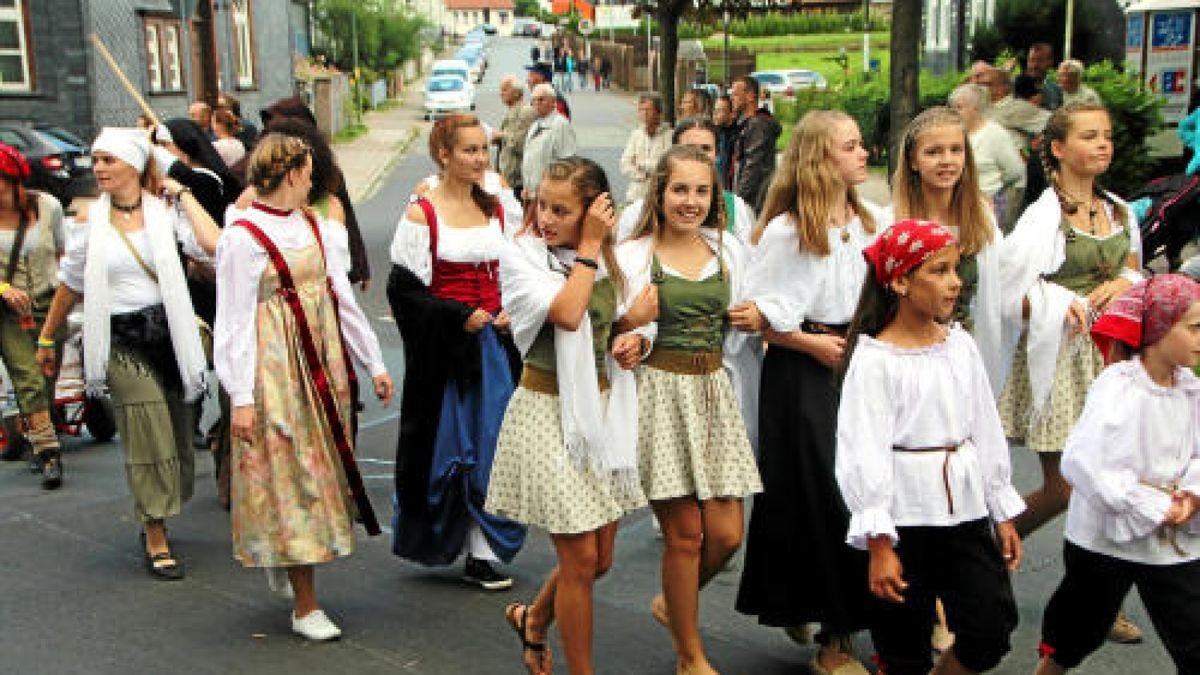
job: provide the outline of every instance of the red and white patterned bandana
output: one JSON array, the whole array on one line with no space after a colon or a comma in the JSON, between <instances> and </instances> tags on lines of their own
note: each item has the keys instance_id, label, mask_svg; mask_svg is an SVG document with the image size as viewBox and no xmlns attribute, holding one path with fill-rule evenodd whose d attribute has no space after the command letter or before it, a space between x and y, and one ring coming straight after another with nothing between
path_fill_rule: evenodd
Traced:
<instances>
[{"instance_id":1,"label":"red and white patterned bandana","mask_svg":"<svg viewBox=\"0 0 1200 675\"><path fill-rule=\"evenodd\" d=\"M947 230L935 222L912 219L906 219L895 223L882 234L869 246L862 251L868 262L872 265L877 282L882 286L886 287L893 281L903 276L946 246L956 243L955 237Z\"/></svg>"},{"instance_id":2,"label":"red and white patterned bandana","mask_svg":"<svg viewBox=\"0 0 1200 675\"><path fill-rule=\"evenodd\" d=\"M1091 328L1091 335L1102 353L1107 354L1112 341L1119 341L1136 350L1158 343L1195 302L1200 302L1200 284L1184 275L1173 274L1155 276L1137 283L1115 300L1111 304Z\"/></svg>"},{"instance_id":3,"label":"red and white patterned bandana","mask_svg":"<svg viewBox=\"0 0 1200 675\"><path fill-rule=\"evenodd\" d=\"M0 176L22 182L30 177L30 168L24 156L17 150L11 146L0 142Z\"/></svg>"}]
</instances>

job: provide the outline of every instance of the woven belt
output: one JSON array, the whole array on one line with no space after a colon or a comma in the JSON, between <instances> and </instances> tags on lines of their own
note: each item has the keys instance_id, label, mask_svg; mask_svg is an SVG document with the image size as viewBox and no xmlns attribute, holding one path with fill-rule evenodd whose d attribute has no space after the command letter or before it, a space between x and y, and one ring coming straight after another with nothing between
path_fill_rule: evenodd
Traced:
<instances>
[{"instance_id":1,"label":"woven belt","mask_svg":"<svg viewBox=\"0 0 1200 675\"><path fill-rule=\"evenodd\" d=\"M666 348L655 348L644 361L645 365L664 371L678 374L693 375L701 375L713 373L721 369L722 365L722 352L689 351Z\"/></svg>"},{"instance_id":2,"label":"woven belt","mask_svg":"<svg viewBox=\"0 0 1200 675\"><path fill-rule=\"evenodd\" d=\"M542 394L557 396L559 392L557 373L527 364L523 368L519 384L523 388ZM600 391L607 391L609 387L609 382L606 374L598 374L598 382Z\"/></svg>"},{"instance_id":3,"label":"woven belt","mask_svg":"<svg viewBox=\"0 0 1200 675\"><path fill-rule=\"evenodd\" d=\"M1157 536L1162 543L1171 547L1179 556L1188 556L1187 552L1180 545L1177 540L1179 526L1162 524L1157 529ZM1177 483L1164 485L1160 485L1144 481L1138 481L1143 485L1150 487L1173 497L1179 487Z\"/></svg>"},{"instance_id":4,"label":"woven belt","mask_svg":"<svg viewBox=\"0 0 1200 675\"><path fill-rule=\"evenodd\" d=\"M962 444L957 445L937 446L914 448L909 448L893 445L891 449L895 452L917 453L942 452L946 454L943 462L942 469L943 483L950 515L954 513L954 504L950 485L948 469L951 455L959 449Z\"/></svg>"}]
</instances>

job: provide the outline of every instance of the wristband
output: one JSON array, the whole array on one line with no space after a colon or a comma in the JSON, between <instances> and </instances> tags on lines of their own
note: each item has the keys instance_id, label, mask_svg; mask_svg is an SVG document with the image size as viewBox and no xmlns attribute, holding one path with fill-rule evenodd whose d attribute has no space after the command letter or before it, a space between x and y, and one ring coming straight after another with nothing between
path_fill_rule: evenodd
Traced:
<instances>
[{"instance_id":1,"label":"wristband","mask_svg":"<svg viewBox=\"0 0 1200 675\"><path fill-rule=\"evenodd\" d=\"M598 263L595 259L584 257L575 257L575 264L581 264L592 269L593 270L598 271L599 267Z\"/></svg>"},{"instance_id":2,"label":"wristband","mask_svg":"<svg viewBox=\"0 0 1200 675\"><path fill-rule=\"evenodd\" d=\"M190 187L184 186L176 193L175 198L179 201L186 194L192 193L192 189Z\"/></svg>"},{"instance_id":3,"label":"wristband","mask_svg":"<svg viewBox=\"0 0 1200 675\"><path fill-rule=\"evenodd\" d=\"M55 340L39 337L36 342L37 347L42 348L56 348L56 342Z\"/></svg>"},{"instance_id":4,"label":"wristband","mask_svg":"<svg viewBox=\"0 0 1200 675\"><path fill-rule=\"evenodd\" d=\"M7 282L2 282L4 283L0 283L0 295L5 293L12 288L11 284Z\"/></svg>"}]
</instances>

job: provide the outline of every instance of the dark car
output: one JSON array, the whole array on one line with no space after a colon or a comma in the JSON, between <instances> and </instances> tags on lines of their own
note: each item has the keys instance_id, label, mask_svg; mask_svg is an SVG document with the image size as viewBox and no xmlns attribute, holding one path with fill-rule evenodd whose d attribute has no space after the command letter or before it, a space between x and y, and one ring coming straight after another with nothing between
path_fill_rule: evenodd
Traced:
<instances>
[{"instance_id":1,"label":"dark car","mask_svg":"<svg viewBox=\"0 0 1200 675\"><path fill-rule=\"evenodd\" d=\"M484 33L488 35L496 35L498 31L496 26L490 23L486 23L481 26Z\"/></svg>"},{"instance_id":2,"label":"dark car","mask_svg":"<svg viewBox=\"0 0 1200 675\"><path fill-rule=\"evenodd\" d=\"M57 199L66 207L77 197L92 196L97 193L97 185L92 170L92 158L87 148L69 142L59 135L17 124L0 124L0 141L14 147L25 156L31 167L31 176L25 185L31 188L46 191Z\"/></svg>"}]
</instances>

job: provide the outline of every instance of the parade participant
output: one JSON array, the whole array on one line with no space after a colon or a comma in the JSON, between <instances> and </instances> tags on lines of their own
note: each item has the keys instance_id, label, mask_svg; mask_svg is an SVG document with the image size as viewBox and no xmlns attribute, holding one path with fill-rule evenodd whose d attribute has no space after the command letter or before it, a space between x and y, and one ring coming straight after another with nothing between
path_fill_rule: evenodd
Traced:
<instances>
[{"instance_id":1,"label":"parade participant","mask_svg":"<svg viewBox=\"0 0 1200 675\"><path fill-rule=\"evenodd\" d=\"M430 135L429 152L441 171L440 183L410 205L397 228L391 247L392 269L387 296L405 344L406 365L396 469L397 507L393 552L426 565L448 565L465 552L464 580L488 590L503 590L512 586L512 579L494 570L493 563L511 560L524 542L525 528L484 510L489 470L494 458L497 430L521 363L509 335L509 316L502 309L497 260L506 242L506 228L520 225L507 222L498 201L480 186L488 165L488 146L482 126L473 115L457 114L439 119ZM458 408L469 403L480 408L470 416L485 421L478 427L454 432ZM469 444L459 439L470 434Z\"/></svg>"},{"instance_id":2,"label":"parade participant","mask_svg":"<svg viewBox=\"0 0 1200 675\"><path fill-rule=\"evenodd\" d=\"M169 178L161 184L175 203L173 207L158 197L160 184L145 131L105 127L92 146L96 178L101 194L68 228L68 242L58 275L59 282L38 339L37 360L46 376L55 371L55 337L75 303L84 297L83 358L86 391L93 396L111 393L135 515L142 528L144 560L150 574L159 579L182 579L184 567L167 542L164 519L177 515L193 491L192 403L204 392L207 363L179 255L179 245L187 256L205 257L215 250L220 230L186 187Z\"/></svg>"},{"instance_id":3,"label":"parade participant","mask_svg":"<svg viewBox=\"0 0 1200 675\"><path fill-rule=\"evenodd\" d=\"M64 248L63 215L60 203L51 194L27 189L21 184L29 178L31 170L26 158L12 146L0 143L0 234L1 268L0 296L4 303L0 318L0 355L12 381L18 408L24 419L22 434L33 451L31 466L40 475L43 489L51 490L61 486L63 478L61 448L50 414L54 382L44 377L35 358L36 340L54 292L59 256ZM9 438L4 458L17 460L24 446L14 438Z\"/></svg>"},{"instance_id":4,"label":"parade participant","mask_svg":"<svg viewBox=\"0 0 1200 675\"><path fill-rule=\"evenodd\" d=\"M677 673L714 673L703 648L698 629L699 591L724 565L742 543L743 498L762 489L744 419L755 417L761 346L756 338L730 329L726 315L746 310L742 304L747 252L736 238L723 236L725 214L720 197L720 186L711 157L690 146L675 146L664 155L651 180L646 204L632 239L618 247L618 258L635 297L648 284L658 288L657 338L638 375L638 452L642 487L662 528L665 542L661 571L663 592L652 603L653 616L669 628L678 660Z\"/></svg>"},{"instance_id":5,"label":"parade participant","mask_svg":"<svg viewBox=\"0 0 1200 675\"><path fill-rule=\"evenodd\" d=\"M760 392L760 462L764 491L753 503L745 562L736 607L767 625L781 627L796 635L808 622L821 622L820 649L810 668L816 673L866 673L854 656L852 632L866 628L866 556L844 544L849 517L834 475L837 397L833 371L841 362L845 334L868 267L860 251L876 238L878 214L858 197L855 187L867 180L867 153L855 120L841 112L812 111L799 121L765 200L762 228L756 233L757 263L749 272L750 328L763 331L768 345Z\"/></svg>"},{"instance_id":6,"label":"parade participant","mask_svg":"<svg viewBox=\"0 0 1200 675\"><path fill-rule=\"evenodd\" d=\"M1005 128L985 116L984 112L987 108L987 90L977 85L962 85L954 90L949 97L948 106L960 115L969 140L979 190L988 201L997 223L1003 231L1011 230L1011 225L1016 216L1016 206L1020 203L1026 181L1025 160L1014 146Z\"/></svg>"},{"instance_id":7,"label":"parade participant","mask_svg":"<svg viewBox=\"0 0 1200 675\"><path fill-rule=\"evenodd\" d=\"M489 484L486 510L549 531L559 561L531 605L511 604L506 609L506 618L522 640L524 662L533 673L549 673L551 664L544 637L556 619L570 673L592 673L593 583L611 567L618 518L646 504L638 481L636 454L636 384L631 370L650 343L636 333L616 334L617 310L623 304L624 280L612 254L613 205L605 172L591 160L575 157L552 163L540 183L535 221L517 236L501 257L502 293L511 316L514 338L525 359L521 382L505 413Z\"/></svg>"},{"instance_id":8,"label":"parade participant","mask_svg":"<svg viewBox=\"0 0 1200 675\"><path fill-rule=\"evenodd\" d=\"M846 542L870 553L867 581L874 598L870 612L871 635L883 670L892 675L983 672L995 667L1009 650L1009 637L1018 620L1008 571L1015 570L1021 560L1021 542L1010 520L1025 507L1012 485L1008 451L988 377L974 340L951 320L962 283L956 275L959 253L954 234L933 223L906 219L893 225L863 252L871 265L847 338L845 371L837 423L836 475L851 518ZM933 624L935 598L942 598L955 642L933 664L928 640Z\"/></svg>"},{"instance_id":9,"label":"parade participant","mask_svg":"<svg viewBox=\"0 0 1200 675\"><path fill-rule=\"evenodd\" d=\"M1072 430L1063 453L1062 472L1073 488L1068 509L1063 556L1066 572L1044 611L1038 675L1058 675L1075 666L1101 646L1127 592L1134 585L1179 673L1200 672L1200 652L1194 634L1200 618L1200 539L1194 517L1200 506L1200 380L1189 370L1200 363L1200 284L1181 275L1163 275L1139 283L1119 297L1092 327L1092 334L1102 349L1109 341L1134 357L1107 367L1090 386L1083 414Z\"/></svg>"},{"instance_id":10,"label":"parade participant","mask_svg":"<svg viewBox=\"0 0 1200 675\"><path fill-rule=\"evenodd\" d=\"M950 108L936 107L925 110L912 120L905 129L893 182L893 203L889 220L924 219L939 223L956 236L960 254L957 274L963 283L952 320L959 322L975 337L996 396L1000 393L1007 373L1008 359L1002 339L999 245L1003 237L979 187L973 152L961 117Z\"/></svg>"},{"instance_id":11,"label":"parade participant","mask_svg":"<svg viewBox=\"0 0 1200 675\"><path fill-rule=\"evenodd\" d=\"M234 557L246 567L265 567L274 584L281 584L280 571L285 569L294 600L291 630L313 641L330 640L341 634L320 608L315 595L314 566L353 553L353 520L360 517L371 534L380 532L353 460L352 393L353 359L370 374L375 394L387 404L394 389L383 363L377 339L356 301L342 262L325 254L323 242L330 226L320 224L307 209L312 169L310 149L302 140L270 132L261 139L250 158L247 177L258 193L252 208L240 213L222 235L216 257L219 296L215 340L216 368L233 406L231 427L237 459L232 472L232 528Z\"/></svg>"},{"instance_id":12,"label":"parade participant","mask_svg":"<svg viewBox=\"0 0 1200 675\"><path fill-rule=\"evenodd\" d=\"M685 145L697 148L715 162L717 157L717 148L718 128L711 120L701 117L683 119L676 127L671 138L672 145ZM752 209L745 201L730 190L722 190L723 204L726 214L726 232L735 235L743 244L749 244L755 218ZM640 198L623 209L617 227L618 241L623 241L632 235L640 218L645 198Z\"/></svg>"}]
</instances>

